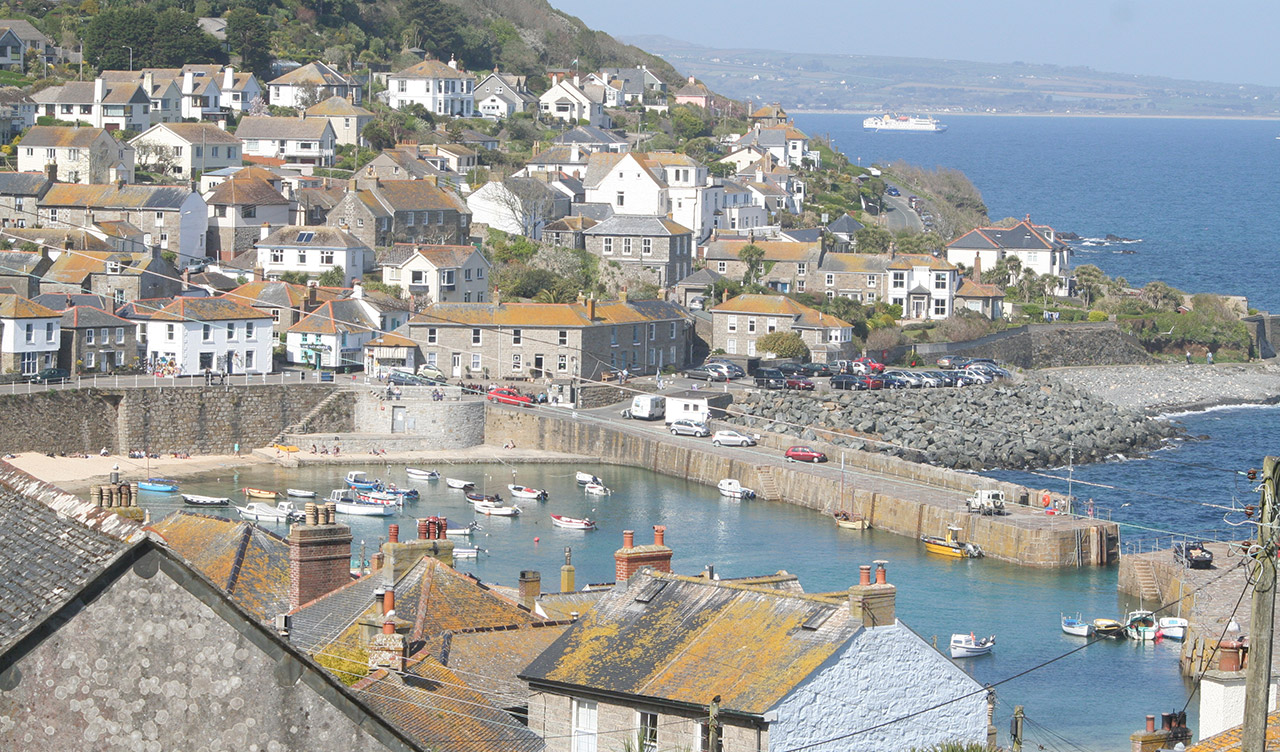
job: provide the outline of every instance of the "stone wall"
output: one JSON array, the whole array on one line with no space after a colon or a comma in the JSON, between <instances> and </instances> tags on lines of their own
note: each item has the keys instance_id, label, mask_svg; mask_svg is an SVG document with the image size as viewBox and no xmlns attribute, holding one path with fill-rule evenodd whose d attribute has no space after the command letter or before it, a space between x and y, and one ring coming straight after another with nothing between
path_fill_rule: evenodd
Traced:
<instances>
[{"instance_id":1,"label":"stone wall","mask_svg":"<svg viewBox=\"0 0 1280 752\"><path fill-rule=\"evenodd\" d=\"M616 386L608 385L579 386L578 395L578 408L584 410L607 406L630 400L634 393L633 391Z\"/></svg>"},{"instance_id":2,"label":"stone wall","mask_svg":"<svg viewBox=\"0 0 1280 752\"><path fill-rule=\"evenodd\" d=\"M411 443L413 449L431 450L465 448L485 442L485 401L479 398L434 401L428 396L404 395L398 400L385 400L367 392L358 392L354 398L354 429L357 434L389 435L393 433L393 418L401 408L404 412L404 421L396 430L396 437L415 439ZM358 437L352 437L344 442L354 447L350 442Z\"/></svg>"},{"instance_id":3,"label":"stone wall","mask_svg":"<svg viewBox=\"0 0 1280 752\"><path fill-rule=\"evenodd\" d=\"M116 449L116 406L120 398L94 389L69 389L0 396L0 452L95 453L105 446L112 450Z\"/></svg>"},{"instance_id":4,"label":"stone wall","mask_svg":"<svg viewBox=\"0 0 1280 752\"><path fill-rule=\"evenodd\" d=\"M1122 331L1112 322L1028 325L990 335L968 342L924 344L915 346L918 357L930 362L944 355L991 358L1023 368L1042 368L1066 366L1144 364L1153 362L1153 358L1142 347L1136 338Z\"/></svg>"}]
</instances>

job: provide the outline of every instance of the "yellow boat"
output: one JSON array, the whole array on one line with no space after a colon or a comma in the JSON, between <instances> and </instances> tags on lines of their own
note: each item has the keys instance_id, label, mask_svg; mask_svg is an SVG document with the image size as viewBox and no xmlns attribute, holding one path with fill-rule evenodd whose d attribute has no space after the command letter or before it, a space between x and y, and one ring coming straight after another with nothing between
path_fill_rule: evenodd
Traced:
<instances>
[{"instance_id":1,"label":"yellow boat","mask_svg":"<svg viewBox=\"0 0 1280 752\"><path fill-rule=\"evenodd\" d=\"M832 515L836 525L841 528L847 529L864 530L870 527L866 519L860 515L843 511L839 511Z\"/></svg>"},{"instance_id":2,"label":"yellow boat","mask_svg":"<svg viewBox=\"0 0 1280 752\"><path fill-rule=\"evenodd\" d=\"M977 558L983 556L981 549L976 545L971 543L964 543L958 540L957 535L962 529L955 526L948 526L946 537L942 538L935 536L922 536L921 539L925 546L927 552L943 556L955 558Z\"/></svg>"},{"instance_id":3,"label":"yellow boat","mask_svg":"<svg viewBox=\"0 0 1280 752\"><path fill-rule=\"evenodd\" d=\"M242 491L246 497L252 498L269 499L275 499L278 494L272 490L267 490L249 487L242 488Z\"/></svg>"}]
</instances>

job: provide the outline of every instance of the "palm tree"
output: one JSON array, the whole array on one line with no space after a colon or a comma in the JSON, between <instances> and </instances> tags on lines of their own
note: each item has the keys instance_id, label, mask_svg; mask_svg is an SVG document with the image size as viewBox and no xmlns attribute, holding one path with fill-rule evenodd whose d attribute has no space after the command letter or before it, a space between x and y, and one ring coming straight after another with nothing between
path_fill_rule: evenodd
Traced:
<instances>
[{"instance_id":1,"label":"palm tree","mask_svg":"<svg viewBox=\"0 0 1280 752\"><path fill-rule=\"evenodd\" d=\"M551 288L545 288L539 291L533 298L536 303L549 303L554 304L571 303L576 300L577 296L576 292L565 286L558 285Z\"/></svg>"}]
</instances>

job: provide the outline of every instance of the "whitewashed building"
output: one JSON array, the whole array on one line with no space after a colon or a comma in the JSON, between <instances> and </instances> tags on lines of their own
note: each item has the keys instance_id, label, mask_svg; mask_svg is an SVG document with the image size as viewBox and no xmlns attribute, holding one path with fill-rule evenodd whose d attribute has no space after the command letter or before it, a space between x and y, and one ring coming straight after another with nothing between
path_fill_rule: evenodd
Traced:
<instances>
[{"instance_id":1,"label":"whitewashed building","mask_svg":"<svg viewBox=\"0 0 1280 752\"><path fill-rule=\"evenodd\" d=\"M887 299L890 304L901 306L903 319L918 320L946 319L951 315L954 309L954 297L959 284L958 268L945 260L928 254L896 254L887 265Z\"/></svg>"},{"instance_id":2,"label":"whitewashed building","mask_svg":"<svg viewBox=\"0 0 1280 752\"><path fill-rule=\"evenodd\" d=\"M93 127L111 130L144 130L152 124L150 96L138 82L112 82L100 77L91 82L71 82L45 88L31 95L41 114L71 122L84 122Z\"/></svg>"},{"instance_id":3,"label":"whitewashed building","mask_svg":"<svg viewBox=\"0 0 1280 752\"><path fill-rule=\"evenodd\" d=\"M34 126L25 134L17 149L19 172L47 172L47 166L56 165L56 179L65 182L88 184L105 184L121 181L133 183L135 151L128 143L115 140L106 130L98 128L80 128L61 126Z\"/></svg>"},{"instance_id":4,"label":"whitewashed building","mask_svg":"<svg viewBox=\"0 0 1280 752\"><path fill-rule=\"evenodd\" d=\"M289 225L268 234L257 243L258 265L268 279L277 279L287 271L316 277L336 267L343 269L344 285L348 285L361 278L366 270L373 268L374 255L372 250L352 234L341 228L321 225L311 226Z\"/></svg>"},{"instance_id":5,"label":"whitewashed building","mask_svg":"<svg viewBox=\"0 0 1280 752\"><path fill-rule=\"evenodd\" d=\"M561 79L539 97L539 109L544 119L558 119L574 124L584 121L593 126L610 127L612 121L604 112L605 103L601 96L593 96L575 76L573 79Z\"/></svg>"},{"instance_id":6,"label":"whitewashed building","mask_svg":"<svg viewBox=\"0 0 1280 752\"><path fill-rule=\"evenodd\" d=\"M1058 279L1055 294L1068 294L1070 270L1067 258L1068 248L1066 244L1058 240L1052 227L1032 224L1028 216L1011 228L993 227L975 228L947 246L946 257L949 262L990 271L1002 260L1017 258L1023 270L1030 270L1039 275L1050 275Z\"/></svg>"},{"instance_id":7,"label":"whitewashed building","mask_svg":"<svg viewBox=\"0 0 1280 752\"><path fill-rule=\"evenodd\" d=\"M332 166L335 158L337 139L333 129L327 118L244 117L241 121L236 134L241 139L245 156L273 159L281 159L288 163L312 165L322 167Z\"/></svg>"},{"instance_id":8,"label":"whitewashed building","mask_svg":"<svg viewBox=\"0 0 1280 752\"><path fill-rule=\"evenodd\" d=\"M385 255L381 263L383 283L400 287L406 295L432 302L486 302L490 264L474 246L462 245L430 245L396 244Z\"/></svg>"},{"instance_id":9,"label":"whitewashed building","mask_svg":"<svg viewBox=\"0 0 1280 752\"><path fill-rule=\"evenodd\" d=\"M208 369L236 374L245 373L270 373L273 367L272 358L272 320L269 315L226 297L213 298L179 297L156 313L146 323L146 338L147 356L153 364L171 365L177 374L194 374Z\"/></svg>"},{"instance_id":10,"label":"whitewashed building","mask_svg":"<svg viewBox=\"0 0 1280 752\"><path fill-rule=\"evenodd\" d=\"M158 123L128 142L134 148L138 164L156 170L161 170L180 177L192 177L198 173L240 166L242 162L241 139L211 123Z\"/></svg>"},{"instance_id":11,"label":"whitewashed building","mask_svg":"<svg viewBox=\"0 0 1280 752\"><path fill-rule=\"evenodd\" d=\"M0 367L6 373L18 373L24 376L31 376L46 368L55 367L61 342L61 313L14 294L0 294Z\"/></svg>"},{"instance_id":12,"label":"whitewashed building","mask_svg":"<svg viewBox=\"0 0 1280 752\"><path fill-rule=\"evenodd\" d=\"M451 59L448 64L435 60L426 60L388 76L388 104L394 109L399 109L415 103L420 104L433 114L454 117L471 117L475 115L474 78L470 73L459 70L456 60Z\"/></svg>"},{"instance_id":13,"label":"whitewashed building","mask_svg":"<svg viewBox=\"0 0 1280 752\"><path fill-rule=\"evenodd\" d=\"M271 105L294 108L308 108L332 97L348 99L358 106L362 100L362 87L356 79L345 75L323 62L315 61L288 72L268 82L268 88Z\"/></svg>"},{"instance_id":14,"label":"whitewashed building","mask_svg":"<svg viewBox=\"0 0 1280 752\"><path fill-rule=\"evenodd\" d=\"M366 297L358 281L353 287L351 297L324 303L286 331L285 340L287 358L290 363L335 370L353 370L364 366L364 345L375 338L406 323L410 313L406 309L386 306Z\"/></svg>"}]
</instances>

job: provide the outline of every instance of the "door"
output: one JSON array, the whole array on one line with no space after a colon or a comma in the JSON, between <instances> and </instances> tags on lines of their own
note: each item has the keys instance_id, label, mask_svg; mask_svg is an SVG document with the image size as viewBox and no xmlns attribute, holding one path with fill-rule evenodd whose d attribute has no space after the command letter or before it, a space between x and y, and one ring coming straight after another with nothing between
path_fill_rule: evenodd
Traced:
<instances>
[{"instance_id":1,"label":"door","mask_svg":"<svg viewBox=\"0 0 1280 752\"><path fill-rule=\"evenodd\" d=\"M452 378L461 378L462 374L462 353L452 353Z\"/></svg>"},{"instance_id":2,"label":"door","mask_svg":"<svg viewBox=\"0 0 1280 752\"><path fill-rule=\"evenodd\" d=\"M406 429L406 408L403 406L392 406L392 417L391 434L404 433Z\"/></svg>"},{"instance_id":3,"label":"door","mask_svg":"<svg viewBox=\"0 0 1280 752\"><path fill-rule=\"evenodd\" d=\"M924 317L924 301L920 300L912 300L912 318L919 319Z\"/></svg>"},{"instance_id":4,"label":"door","mask_svg":"<svg viewBox=\"0 0 1280 752\"><path fill-rule=\"evenodd\" d=\"M535 354L534 358L532 376L540 378L544 375L544 356L541 354Z\"/></svg>"}]
</instances>

